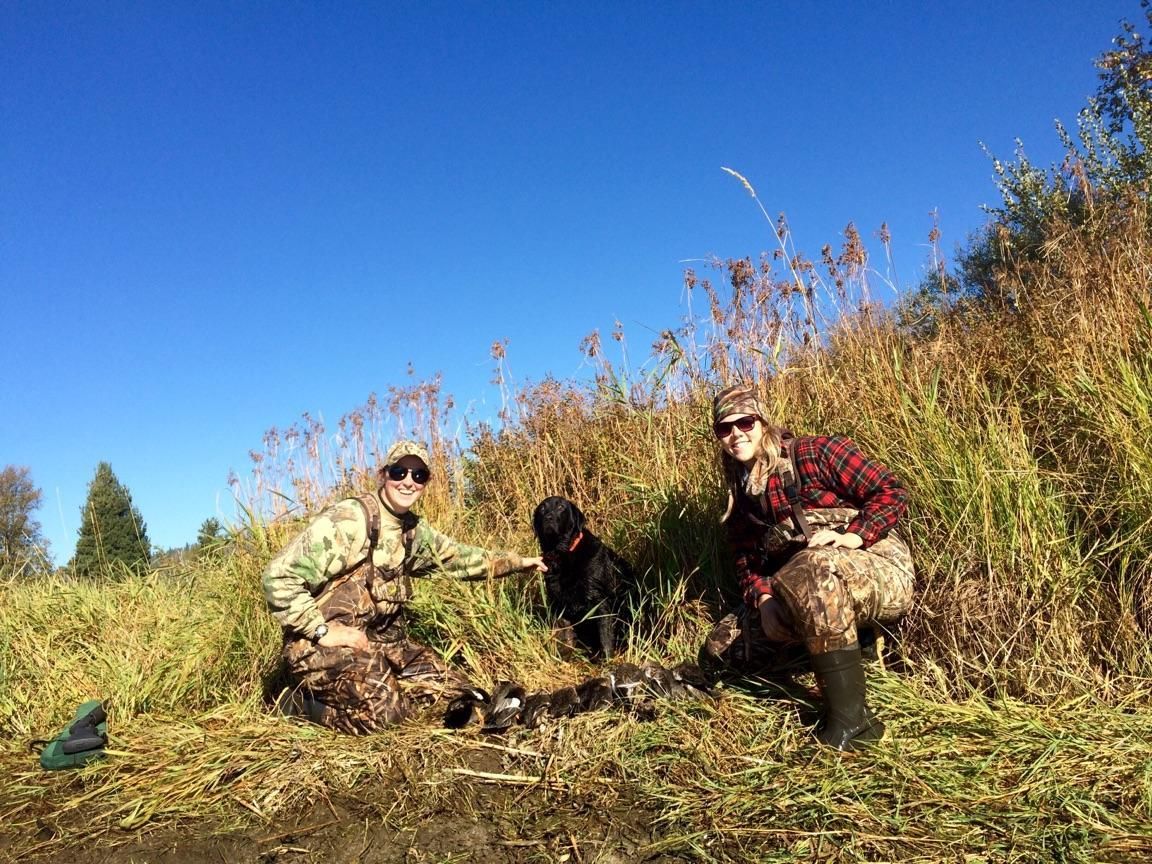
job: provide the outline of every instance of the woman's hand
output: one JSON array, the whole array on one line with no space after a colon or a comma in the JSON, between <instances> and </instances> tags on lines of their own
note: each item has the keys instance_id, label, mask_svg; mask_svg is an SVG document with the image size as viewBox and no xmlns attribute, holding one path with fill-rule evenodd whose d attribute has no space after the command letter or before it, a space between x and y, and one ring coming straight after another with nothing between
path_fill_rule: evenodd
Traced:
<instances>
[{"instance_id":1,"label":"woman's hand","mask_svg":"<svg viewBox=\"0 0 1152 864\"><path fill-rule=\"evenodd\" d=\"M776 642L786 642L795 641L795 637L791 629L786 623L786 615L783 605L776 597L766 594L762 594L757 602L762 630L769 641Z\"/></svg>"},{"instance_id":2,"label":"woman's hand","mask_svg":"<svg viewBox=\"0 0 1152 864\"><path fill-rule=\"evenodd\" d=\"M327 648L344 647L356 650L367 650L369 646L366 632L350 626L332 622L328 626L328 632L316 643L320 646Z\"/></svg>"},{"instance_id":3,"label":"woman's hand","mask_svg":"<svg viewBox=\"0 0 1152 864\"><path fill-rule=\"evenodd\" d=\"M843 533L829 529L822 529L815 532L808 542L808 547L823 546L829 546L850 549L859 549L864 542L860 535L850 532Z\"/></svg>"},{"instance_id":4,"label":"woman's hand","mask_svg":"<svg viewBox=\"0 0 1152 864\"><path fill-rule=\"evenodd\" d=\"M548 572L548 568L541 557L533 557L531 558L522 558L522 569L533 569L537 572L542 573Z\"/></svg>"}]
</instances>

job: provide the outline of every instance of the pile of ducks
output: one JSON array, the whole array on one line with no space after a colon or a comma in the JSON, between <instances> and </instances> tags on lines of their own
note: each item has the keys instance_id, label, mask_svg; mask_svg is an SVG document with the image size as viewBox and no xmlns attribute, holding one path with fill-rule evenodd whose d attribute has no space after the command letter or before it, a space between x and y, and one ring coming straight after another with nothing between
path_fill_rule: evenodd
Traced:
<instances>
[{"instance_id":1,"label":"pile of ducks","mask_svg":"<svg viewBox=\"0 0 1152 864\"><path fill-rule=\"evenodd\" d=\"M715 695L707 676L696 663L685 662L669 669L650 662L640 666L626 662L610 667L604 675L589 678L576 686L567 686L554 691L528 694L522 686L510 681L501 682L491 693L479 688L473 688L453 700L449 705L444 717L445 727L457 729L477 725L485 732L500 733L518 723L528 728L535 728L547 721L618 706L644 719L655 717L655 700L714 699Z\"/></svg>"}]
</instances>

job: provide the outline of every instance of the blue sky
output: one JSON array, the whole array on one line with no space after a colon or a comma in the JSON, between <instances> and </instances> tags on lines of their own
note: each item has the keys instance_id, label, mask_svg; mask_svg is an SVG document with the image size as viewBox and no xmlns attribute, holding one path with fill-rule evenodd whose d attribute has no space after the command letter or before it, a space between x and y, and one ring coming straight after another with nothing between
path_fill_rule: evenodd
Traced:
<instances>
[{"instance_id":1,"label":"blue sky","mask_svg":"<svg viewBox=\"0 0 1152 864\"><path fill-rule=\"evenodd\" d=\"M333 420L389 386L442 371L445 389L486 417L500 398L491 384L491 342L507 337L511 371L520 379L582 374L577 344L588 331L622 321L636 354L678 318L685 260L755 254L772 246L767 226L740 184L719 169L731 165L750 179L770 213L787 212L800 249L814 256L853 220L867 239L886 221L892 230L896 281L910 287L924 273L931 210L938 211L946 252L986 220L979 205L999 203L982 141L998 156L1010 157L1016 136L1042 165L1060 156L1052 120L1070 123L1097 82L1091 60L1110 45L1121 18L1143 21L1137 1L889 3L546 3L102 3L7 0L0 12L0 462L27 466L45 498L38 516L60 563L72 554L88 482L103 459L130 489L157 546L182 546L206 517L234 518L227 473L245 473L266 428L288 426L306 411Z\"/></svg>"}]
</instances>

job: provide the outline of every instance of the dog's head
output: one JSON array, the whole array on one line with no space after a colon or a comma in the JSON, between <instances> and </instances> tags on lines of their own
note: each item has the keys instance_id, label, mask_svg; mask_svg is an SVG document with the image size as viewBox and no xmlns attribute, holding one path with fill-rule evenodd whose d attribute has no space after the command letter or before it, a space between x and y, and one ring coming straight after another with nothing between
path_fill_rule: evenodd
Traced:
<instances>
[{"instance_id":1,"label":"dog's head","mask_svg":"<svg viewBox=\"0 0 1152 864\"><path fill-rule=\"evenodd\" d=\"M533 514L533 528L543 556L555 556L565 554L573 549L585 528L586 521L584 515L574 503L562 497L554 496L545 499L537 506Z\"/></svg>"}]
</instances>

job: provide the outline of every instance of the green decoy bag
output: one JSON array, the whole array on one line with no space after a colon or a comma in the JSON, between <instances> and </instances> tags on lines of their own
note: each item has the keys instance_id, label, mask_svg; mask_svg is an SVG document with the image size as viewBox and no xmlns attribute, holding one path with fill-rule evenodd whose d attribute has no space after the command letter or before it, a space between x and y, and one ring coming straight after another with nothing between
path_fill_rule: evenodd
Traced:
<instances>
[{"instance_id":1,"label":"green decoy bag","mask_svg":"<svg viewBox=\"0 0 1152 864\"><path fill-rule=\"evenodd\" d=\"M39 759L42 768L46 770L59 770L81 766L92 760L104 758L107 739L107 718L102 702L98 700L88 700L77 709L73 721L54 738L48 741L40 752Z\"/></svg>"}]
</instances>

